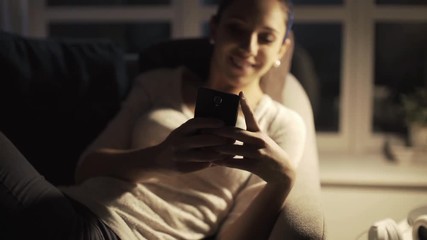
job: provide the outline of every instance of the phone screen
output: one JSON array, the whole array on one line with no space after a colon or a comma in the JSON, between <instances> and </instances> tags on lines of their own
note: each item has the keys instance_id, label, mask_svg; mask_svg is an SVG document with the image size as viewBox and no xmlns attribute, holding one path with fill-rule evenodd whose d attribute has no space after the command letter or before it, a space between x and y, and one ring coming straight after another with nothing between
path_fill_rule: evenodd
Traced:
<instances>
[{"instance_id":1,"label":"phone screen","mask_svg":"<svg viewBox=\"0 0 427 240\"><path fill-rule=\"evenodd\" d=\"M195 117L213 118L221 120L225 123L226 126L236 126L239 102L239 96L237 95L223 92L207 88L199 88L198 90L195 111Z\"/></svg>"}]
</instances>

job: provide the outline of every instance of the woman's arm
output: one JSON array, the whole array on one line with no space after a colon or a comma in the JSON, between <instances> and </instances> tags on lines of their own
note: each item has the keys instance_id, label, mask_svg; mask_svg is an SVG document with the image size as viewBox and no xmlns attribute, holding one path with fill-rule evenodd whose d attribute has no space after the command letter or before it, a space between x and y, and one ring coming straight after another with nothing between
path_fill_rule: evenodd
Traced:
<instances>
[{"instance_id":1,"label":"woman's arm","mask_svg":"<svg viewBox=\"0 0 427 240\"><path fill-rule=\"evenodd\" d=\"M158 154L159 150L159 146L149 148L136 150L138 149L127 150L107 148L97 149L87 154L78 167L77 167L75 175L76 183L81 183L87 179L98 176L109 176L133 182L140 182L151 178L153 172L157 167L153 164L157 161L147 161L147 159L154 159Z\"/></svg>"},{"instance_id":2,"label":"woman's arm","mask_svg":"<svg viewBox=\"0 0 427 240\"><path fill-rule=\"evenodd\" d=\"M131 90L118 113L108 124L98 137L88 146L80 157L75 172L75 179L76 183L80 183L88 178L101 175L108 176L114 176L119 177L124 174L125 168L131 168L133 163L127 160L137 152L135 150L125 150L130 149L132 134L135 122L141 115L151 107L150 98L146 92L147 84L151 79L147 74L143 74L136 78ZM118 166L120 162L124 166ZM143 156L145 153L141 153Z\"/></svg>"},{"instance_id":3,"label":"woman's arm","mask_svg":"<svg viewBox=\"0 0 427 240\"><path fill-rule=\"evenodd\" d=\"M276 170L270 169L272 173L269 177L263 177L264 181L268 178L267 182L261 190L239 217L233 222L225 227L222 231L218 239L231 239L235 240L244 239L268 239L272 229L287 197L293 185L295 177L295 169L290 164L288 168L282 168L277 166ZM275 178L274 175L278 176L282 175L282 177ZM232 167L237 167L236 165Z\"/></svg>"},{"instance_id":4,"label":"woman's arm","mask_svg":"<svg viewBox=\"0 0 427 240\"><path fill-rule=\"evenodd\" d=\"M198 118L189 120L176 129L172 131L164 141L157 145L151 147L139 149L98 148L86 154L79 165L76 170L76 182L80 183L89 178L100 176L109 176L133 182L141 182L155 177L158 172L167 172L171 174L177 174L195 171L208 167L210 163L224 158L223 154L211 150L210 148L228 144L231 144L228 138L207 134L201 133L201 130L220 128L224 125L220 120Z\"/></svg>"},{"instance_id":5,"label":"woman's arm","mask_svg":"<svg viewBox=\"0 0 427 240\"><path fill-rule=\"evenodd\" d=\"M250 204L246 210L231 224L224 229L218 239L231 239L235 240L244 239L268 239L273 227L280 212L291 187L285 184L283 186L267 183L264 187Z\"/></svg>"}]
</instances>

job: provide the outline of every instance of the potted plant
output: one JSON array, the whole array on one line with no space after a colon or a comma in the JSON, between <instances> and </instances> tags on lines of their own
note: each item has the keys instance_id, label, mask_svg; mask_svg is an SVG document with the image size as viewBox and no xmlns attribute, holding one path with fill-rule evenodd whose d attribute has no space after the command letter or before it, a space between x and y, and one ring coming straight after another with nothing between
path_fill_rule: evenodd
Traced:
<instances>
[{"instance_id":1,"label":"potted plant","mask_svg":"<svg viewBox=\"0 0 427 240\"><path fill-rule=\"evenodd\" d=\"M402 104L406 119L405 118L408 129L409 142L412 147L417 148L427 149L427 88L417 88L413 93L402 95Z\"/></svg>"}]
</instances>

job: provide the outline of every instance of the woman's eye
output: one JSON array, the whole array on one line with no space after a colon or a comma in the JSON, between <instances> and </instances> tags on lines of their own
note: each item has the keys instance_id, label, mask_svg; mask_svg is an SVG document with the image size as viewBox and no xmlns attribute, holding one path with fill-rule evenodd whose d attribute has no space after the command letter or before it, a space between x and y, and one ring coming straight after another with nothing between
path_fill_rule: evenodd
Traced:
<instances>
[{"instance_id":1,"label":"woman's eye","mask_svg":"<svg viewBox=\"0 0 427 240\"><path fill-rule=\"evenodd\" d=\"M260 42L269 44L270 43L274 42L276 39L274 35L273 34L269 34L269 33L267 34L261 34L259 37Z\"/></svg>"}]
</instances>

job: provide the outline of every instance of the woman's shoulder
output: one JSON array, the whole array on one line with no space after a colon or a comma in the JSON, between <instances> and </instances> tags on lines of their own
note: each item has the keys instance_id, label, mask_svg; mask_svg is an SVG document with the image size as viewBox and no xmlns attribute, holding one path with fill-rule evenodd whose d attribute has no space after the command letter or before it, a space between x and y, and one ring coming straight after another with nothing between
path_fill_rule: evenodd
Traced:
<instances>
[{"instance_id":1,"label":"woman's shoulder","mask_svg":"<svg viewBox=\"0 0 427 240\"><path fill-rule=\"evenodd\" d=\"M179 87L181 83L182 67L178 67L176 68L159 68L155 69L145 72L139 74L135 79L133 84L133 88L140 92L145 93L149 98L153 100L157 100L162 99L166 97L171 97L176 95L176 92Z\"/></svg>"},{"instance_id":2,"label":"woman's shoulder","mask_svg":"<svg viewBox=\"0 0 427 240\"><path fill-rule=\"evenodd\" d=\"M300 114L299 114L294 110L285 106L281 103L274 100L267 95L264 103L263 110L264 110L263 115L269 119L269 127L268 125L269 132L273 133L279 131L283 131L290 128L297 129L301 131L305 131L305 124L303 119Z\"/></svg>"},{"instance_id":3,"label":"woman's shoulder","mask_svg":"<svg viewBox=\"0 0 427 240\"><path fill-rule=\"evenodd\" d=\"M284 148L291 158L293 162L297 165L300 160L303 150L306 137L306 126L304 121L300 114L299 114L294 110L287 107L278 102L271 99L270 106L268 109L269 115L270 115L267 130L270 137L278 144L283 148Z\"/></svg>"},{"instance_id":4,"label":"woman's shoulder","mask_svg":"<svg viewBox=\"0 0 427 240\"><path fill-rule=\"evenodd\" d=\"M304 120L298 112L285 106L281 103L274 100L268 97L265 102L263 116L264 114L264 120L268 134L273 138L281 138L285 136L288 138L291 137L305 136L306 130L306 126Z\"/></svg>"},{"instance_id":5,"label":"woman's shoulder","mask_svg":"<svg viewBox=\"0 0 427 240\"><path fill-rule=\"evenodd\" d=\"M175 68L158 68L151 70L138 74L134 81L134 85L149 87L164 87L181 79L182 71L183 67L177 67Z\"/></svg>"}]
</instances>

